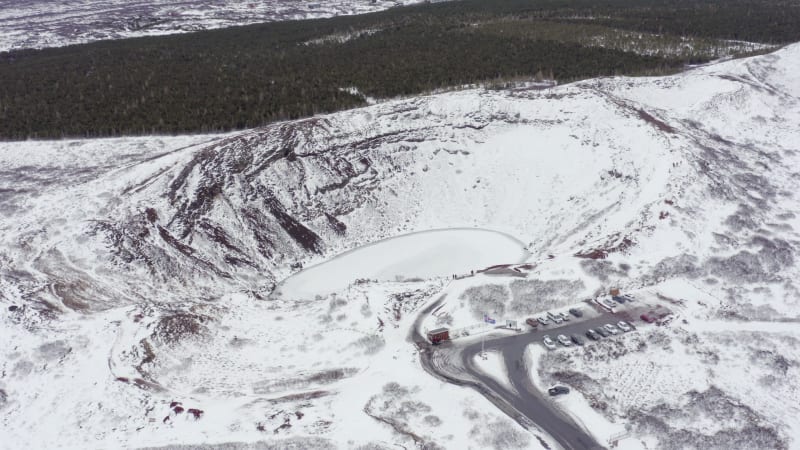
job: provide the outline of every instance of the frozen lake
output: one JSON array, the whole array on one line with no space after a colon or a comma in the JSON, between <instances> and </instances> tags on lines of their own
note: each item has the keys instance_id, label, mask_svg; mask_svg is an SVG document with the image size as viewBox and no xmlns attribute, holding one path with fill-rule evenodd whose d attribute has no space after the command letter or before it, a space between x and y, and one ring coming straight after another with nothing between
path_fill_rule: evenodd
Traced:
<instances>
[{"instance_id":1,"label":"frozen lake","mask_svg":"<svg viewBox=\"0 0 800 450\"><path fill-rule=\"evenodd\" d=\"M413 278L429 278L461 274L499 264L523 262L528 256L523 243L508 235L495 231L470 228L452 228L426 231L408 234L375 242L338 255L327 261L294 274L281 283L278 290L284 297L293 299L306 298L329 293L345 288L355 280L361 278L376 279L382 281Z\"/></svg>"}]
</instances>

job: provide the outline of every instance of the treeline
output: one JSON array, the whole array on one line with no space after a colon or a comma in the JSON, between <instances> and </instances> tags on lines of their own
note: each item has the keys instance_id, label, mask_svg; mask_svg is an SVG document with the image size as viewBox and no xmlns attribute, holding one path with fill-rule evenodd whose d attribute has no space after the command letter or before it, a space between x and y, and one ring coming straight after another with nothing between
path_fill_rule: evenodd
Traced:
<instances>
[{"instance_id":1,"label":"treeline","mask_svg":"<svg viewBox=\"0 0 800 450\"><path fill-rule=\"evenodd\" d=\"M513 16L521 18L545 18L574 23L591 23L635 31L693 37L740 40L770 44L783 44L800 41L800 2L793 0L569 0L502 0L489 2L482 0L464 0L459 4L448 2L431 5L433 14L444 16Z\"/></svg>"},{"instance_id":2,"label":"treeline","mask_svg":"<svg viewBox=\"0 0 800 450\"><path fill-rule=\"evenodd\" d=\"M307 21L272 23L179 35L102 42L68 47L0 54L0 139L221 131L256 126L272 121L297 118L362 105L365 100L348 88L378 98L415 94L442 87L546 73L561 81L616 74L648 74L678 70L684 63L704 60L706 55L654 56L589 45L569 37L578 33L602 33L613 28L596 22L612 22L615 27L662 33L680 25L668 12L678 13L682 8L693 8L697 35L726 38L735 31L739 39L760 34L746 31L773 20L769 7L780 2L729 1L738 7L761 5L761 9L747 25L735 30L718 22L719 9L711 8L726 2L630 0L607 0L600 8L595 0L468 0L398 8L374 14ZM783 26L765 41L776 42L793 35ZM546 32L530 33L530 27L545 27ZM605 17L586 25L584 17ZM788 8L790 17L799 8ZM515 26L496 25L518 21Z\"/></svg>"},{"instance_id":3,"label":"treeline","mask_svg":"<svg viewBox=\"0 0 800 450\"><path fill-rule=\"evenodd\" d=\"M629 30L685 36L739 40L769 44L783 44L800 41L800 2L792 0L714 0L710 1L684 0L673 5L668 1L657 7L634 8L609 14L605 17L593 20L594 23Z\"/></svg>"}]
</instances>

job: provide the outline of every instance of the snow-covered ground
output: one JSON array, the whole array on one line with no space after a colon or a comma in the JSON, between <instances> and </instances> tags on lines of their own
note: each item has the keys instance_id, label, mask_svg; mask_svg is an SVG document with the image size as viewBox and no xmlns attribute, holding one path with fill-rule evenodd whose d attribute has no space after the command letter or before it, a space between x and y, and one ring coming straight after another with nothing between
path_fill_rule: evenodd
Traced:
<instances>
[{"instance_id":1,"label":"snow-covered ground","mask_svg":"<svg viewBox=\"0 0 800 450\"><path fill-rule=\"evenodd\" d=\"M14 49L55 47L102 40L181 33L193 31L276 21L321 18L342 15L352 15L378 11L395 6L417 3L421 0L320 0L316 1L296 0L227 0L223 2L204 0L193 0L177 2L165 0L69 0L56 2L48 0L5 0L0 7L0 52Z\"/></svg>"},{"instance_id":2,"label":"snow-covered ground","mask_svg":"<svg viewBox=\"0 0 800 450\"><path fill-rule=\"evenodd\" d=\"M571 387L570 393L553 398L561 409L571 415L577 424L591 433L599 443L608 443L615 440L624 441L616 448L626 448L630 446L637 448L634 443L630 443L621 438L627 433L624 424L612 422L596 410L580 392ZM525 351L525 363L531 373L531 382L543 393L555 385L545 383L541 377L537 366L542 356L550 351L537 344L532 344Z\"/></svg>"},{"instance_id":3,"label":"snow-covered ground","mask_svg":"<svg viewBox=\"0 0 800 450\"><path fill-rule=\"evenodd\" d=\"M591 428L602 420L630 428L625 444L651 448L795 448L800 441L797 331L800 315L798 259L800 135L800 46L793 45L769 55L708 66L666 78L602 78L544 90L468 90L413 98L226 135L0 143L0 342L0 444L15 448L191 445L234 442L304 448L343 448L427 445L449 448L536 448L541 442L472 391L445 384L422 371L408 333L422 304L445 297L429 326L473 324L488 312L499 321L569 307L615 286L634 294L642 305L668 305L675 315L667 326L644 326L615 340L540 354L537 375L545 384L568 384L576 396L562 405ZM500 231L521 241L530 256L519 265L520 247L474 248L486 258L468 265L512 264L456 280L446 277L352 283L347 273L335 280L337 292L296 300L271 292L280 282L301 269L371 243L413 232L465 227ZM384 260L405 268L403 254L426 255L427 237L418 250L392 249ZM365 258L376 275L387 269Z\"/></svg>"},{"instance_id":4,"label":"snow-covered ground","mask_svg":"<svg viewBox=\"0 0 800 450\"><path fill-rule=\"evenodd\" d=\"M478 394L434 380L418 366L415 348L404 340L413 315L379 330L376 318L381 316L383 297L419 286L393 288L385 286L351 293L354 299L279 305L253 301L243 295L226 296L214 304L172 314L170 325L158 324L151 309L135 307L117 309L90 316L67 315L43 328L28 331L28 339L5 326L1 329L3 341L14 345L4 352L3 409L4 448L88 448L161 446L169 444L212 444L266 441L279 448L293 443L301 448L353 448L363 445L384 449L407 441L436 442L451 448L506 448L492 443L497 431L483 427L489 422L517 437L525 448L532 438ZM19 377L24 383L6 382ZM42 342L34 336L51 336ZM196 418L190 410L203 411Z\"/></svg>"},{"instance_id":5,"label":"snow-covered ground","mask_svg":"<svg viewBox=\"0 0 800 450\"><path fill-rule=\"evenodd\" d=\"M474 365L481 371L495 379L510 391L515 391L508 379L508 371L507 369L501 353L497 351L486 351L474 356Z\"/></svg>"}]
</instances>

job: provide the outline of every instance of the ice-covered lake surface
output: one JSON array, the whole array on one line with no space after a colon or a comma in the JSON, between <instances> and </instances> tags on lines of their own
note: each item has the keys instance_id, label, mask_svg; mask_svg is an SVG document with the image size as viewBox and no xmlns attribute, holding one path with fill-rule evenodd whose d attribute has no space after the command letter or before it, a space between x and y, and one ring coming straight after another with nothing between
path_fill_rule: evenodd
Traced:
<instances>
[{"instance_id":1,"label":"ice-covered lake surface","mask_svg":"<svg viewBox=\"0 0 800 450\"><path fill-rule=\"evenodd\" d=\"M327 261L298 272L284 280L278 288L279 294L286 298L299 299L330 293L344 288L359 278L384 281L420 278L426 278L465 274L494 265L523 262L529 255L522 242L509 235L491 230L467 228L452 228L417 232L375 242L338 255Z\"/></svg>"}]
</instances>

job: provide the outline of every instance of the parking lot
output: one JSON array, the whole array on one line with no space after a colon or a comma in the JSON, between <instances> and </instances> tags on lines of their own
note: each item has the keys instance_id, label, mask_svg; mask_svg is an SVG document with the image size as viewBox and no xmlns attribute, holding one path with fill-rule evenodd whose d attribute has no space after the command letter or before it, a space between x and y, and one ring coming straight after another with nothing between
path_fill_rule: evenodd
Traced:
<instances>
[{"instance_id":1,"label":"parking lot","mask_svg":"<svg viewBox=\"0 0 800 450\"><path fill-rule=\"evenodd\" d=\"M621 321L615 316L611 314L599 317L589 321L584 321L576 323L574 327L561 327L553 328L550 335L544 329L540 330L542 337L542 345L551 350L560 347L582 346L592 342L610 338L635 331L636 327L632 324L626 321Z\"/></svg>"},{"instance_id":2,"label":"parking lot","mask_svg":"<svg viewBox=\"0 0 800 450\"><path fill-rule=\"evenodd\" d=\"M489 333L484 339L458 340L448 340L437 346L425 346L431 350L423 353L423 363L429 372L454 384L472 386L512 417L524 417L520 424L534 423L557 441L563 448L576 449L603 448L593 437L555 406L550 398L551 392L540 392L531 382L530 368L524 363L526 349L532 344L544 345L543 339L546 334L555 340L560 334L570 338L574 333L584 339L584 346L594 343L584 334L590 329L594 329L623 320L631 324L631 332L646 323L639 317L669 314L669 309L656 303L635 299L631 302L604 304L591 300L563 307L550 312L566 312L573 308L581 308L581 317L571 315L568 321L557 323L548 320L546 325L539 323L538 318L547 316L547 311L523 318L513 328L522 332L510 333L509 327L499 326L495 328L507 330L502 333ZM487 351L500 353L504 361L510 386L500 382L491 375L484 373L476 364L477 357ZM422 317L438 306L435 302L427 309L422 311ZM557 343L555 349L563 348L569 351L577 345L573 344L568 347ZM530 317L539 324L534 328L525 323ZM628 333L619 333L600 340L611 339Z\"/></svg>"},{"instance_id":3,"label":"parking lot","mask_svg":"<svg viewBox=\"0 0 800 450\"><path fill-rule=\"evenodd\" d=\"M641 325L644 321L637 319L640 315L652 310L652 306L641 302L630 296L625 296L623 302L614 301L608 298L603 301L590 300L568 308L580 310L581 318L569 313L559 314L552 312L544 312L530 317L523 326L525 331L530 334L534 334L538 342L546 348L551 349L588 345L595 341L609 339L636 331L637 323ZM537 326L531 327L530 322L535 322ZM568 321L563 319L564 315L568 315ZM545 336L549 336L549 340L545 343ZM553 320L554 315L558 320Z\"/></svg>"},{"instance_id":4,"label":"parking lot","mask_svg":"<svg viewBox=\"0 0 800 450\"><path fill-rule=\"evenodd\" d=\"M558 312L567 312L573 308L580 308L582 317L571 315L568 321L557 323L548 320L546 325L539 323L538 318L547 316L547 311L521 318L513 328L522 332L509 333L510 329L504 326L495 327L506 331L499 333L489 333L484 339L448 340L436 346L427 346L431 351L423 353L423 363L431 373L455 384L472 386L512 417L520 415L526 419L519 423L533 422L552 437L564 448L577 449L602 448L589 433L555 407L548 392L540 392L531 382L530 369L524 363L526 349L532 344L544 345L543 336L548 335L555 340L560 335L567 337L575 334L584 339L584 345L592 345L592 341L584 334L589 330L624 320L631 323L631 332L645 323L640 318L643 314L648 315L655 311L668 312L667 308L636 299L631 302L608 304L597 303L593 300L567 306L551 311L554 315ZM491 375L484 373L476 364L477 357L487 351L500 353L504 361L510 386L500 382ZM577 345L573 344L568 347L557 343L555 349L561 348L570 351ZM422 310L422 317L438 306L435 302L426 310ZM531 317L538 325L534 328L525 322ZM619 334L600 339L612 339L626 333Z\"/></svg>"}]
</instances>

